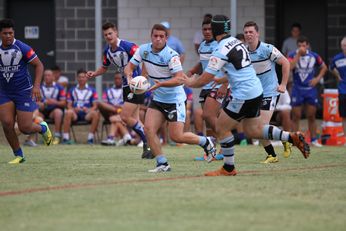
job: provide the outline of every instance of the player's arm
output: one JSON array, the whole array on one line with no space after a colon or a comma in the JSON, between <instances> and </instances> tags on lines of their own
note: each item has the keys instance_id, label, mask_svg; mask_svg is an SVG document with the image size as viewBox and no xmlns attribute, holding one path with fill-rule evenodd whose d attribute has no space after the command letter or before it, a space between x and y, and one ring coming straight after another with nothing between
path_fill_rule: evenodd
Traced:
<instances>
[{"instance_id":1,"label":"player's arm","mask_svg":"<svg viewBox=\"0 0 346 231\"><path fill-rule=\"evenodd\" d=\"M333 68L331 71L331 72L337 79L337 81L341 81L342 80L339 72L337 69L338 68Z\"/></svg>"},{"instance_id":2,"label":"player's arm","mask_svg":"<svg viewBox=\"0 0 346 231\"><path fill-rule=\"evenodd\" d=\"M201 74L202 72L202 65L199 61L197 64L188 71L187 71L186 75L189 77L190 77L195 74Z\"/></svg>"},{"instance_id":3,"label":"player's arm","mask_svg":"<svg viewBox=\"0 0 346 231\"><path fill-rule=\"evenodd\" d=\"M155 80L155 85L153 85L150 89L150 90L154 90L160 87L173 87L183 85L185 81L186 78L187 80L187 76L182 72L184 71L179 71L174 74L173 73L173 78L169 79L170 80L159 82L161 81Z\"/></svg>"},{"instance_id":4,"label":"player's arm","mask_svg":"<svg viewBox=\"0 0 346 231\"><path fill-rule=\"evenodd\" d=\"M87 75L88 78L93 78L103 74L106 73L106 72L108 68L106 66L102 66L100 67L95 71L88 71L86 75Z\"/></svg>"},{"instance_id":5,"label":"player's arm","mask_svg":"<svg viewBox=\"0 0 346 231\"><path fill-rule=\"evenodd\" d=\"M314 87L315 86L317 85L324 76L326 73L328 69L325 63L323 61L322 64L321 63L319 74L313 78L310 82L310 85Z\"/></svg>"},{"instance_id":6,"label":"player's arm","mask_svg":"<svg viewBox=\"0 0 346 231\"><path fill-rule=\"evenodd\" d=\"M290 70L291 70L295 69L296 65L298 62L301 56L306 54L306 50L302 49L298 49L295 55L293 56L295 57L289 57L289 59L288 59L290 63Z\"/></svg>"},{"instance_id":7,"label":"player's arm","mask_svg":"<svg viewBox=\"0 0 346 231\"><path fill-rule=\"evenodd\" d=\"M140 48L137 48L135 52L130 60L127 64L124 69L124 73L127 78L128 83L130 83L130 82L133 77L133 72L142 61L142 58L140 54ZM147 75L147 70L143 67L145 69L145 73L143 74Z\"/></svg>"},{"instance_id":8,"label":"player's arm","mask_svg":"<svg viewBox=\"0 0 346 231\"><path fill-rule=\"evenodd\" d=\"M283 56L277 60L276 63L280 65L281 65L282 69L282 77L281 84L277 87L278 92L283 93L286 91L286 87L288 82L290 69L290 63L287 59L287 58Z\"/></svg>"},{"instance_id":9,"label":"player's arm","mask_svg":"<svg viewBox=\"0 0 346 231\"><path fill-rule=\"evenodd\" d=\"M33 87L32 91L32 95L37 101L41 101L41 95L40 86L42 79L44 68L42 63L38 57L35 57L30 63L34 68L35 74L35 78Z\"/></svg>"},{"instance_id":10,"label":"player's arm","mask_svg":"<svg viewBox=\"0 0 346 231\"><path fill-rule=\"evenodd\" d=\"M185 84L186 85L189 87L195 88L199 88L202 87L213 80L214 79L214 75L209 73L205 71L204 71L201 76L192 78L186 79Z\"/></svg>"}]
</instances>

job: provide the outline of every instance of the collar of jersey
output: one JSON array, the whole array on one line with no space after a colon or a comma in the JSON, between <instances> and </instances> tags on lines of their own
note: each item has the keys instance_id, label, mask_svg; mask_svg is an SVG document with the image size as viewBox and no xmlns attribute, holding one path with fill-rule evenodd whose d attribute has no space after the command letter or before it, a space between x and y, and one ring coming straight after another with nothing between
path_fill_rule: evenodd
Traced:
<instances>
[{"instance_id":1,"label":"collar of jersey","mask_svg":"<svg viewBox=\"0 0 346 231\"><path fill-rule=\"evenodd\" d=\"M0 47L5 50L8 49L10 49L12 45L14 45L14 44L16 41L16 40L14 37L13 43L11 45L11 46L10 46L6 48L2 47L2 41L0 41Z\"/></svg>"},{"instance_id":2,"label":"collar of jersey","mask_svg":"<svg viewBox=\"0 0 346 231\"><path fill-rule=\"evenodd\" d=\"M84 89L82 89L80 90L88 89L89 88L88 84L86 84ZM78 85L77 83L76 88L79 89L80 89L79 83Z\"/></svg>"},{"instance_id":3,"label":"collar of jersey","mask_svg":"<svg viewBox=\"0 0 346 231\"><path fill-rule=\"evenodd\" d=\"M152 47L152 43L151 46L151 51L150 52L155 55L159 55L159 53L161 53L167 46L167 42L164 47L158 52L157 53L153 51Z\"/></svg>"}]
</instances>

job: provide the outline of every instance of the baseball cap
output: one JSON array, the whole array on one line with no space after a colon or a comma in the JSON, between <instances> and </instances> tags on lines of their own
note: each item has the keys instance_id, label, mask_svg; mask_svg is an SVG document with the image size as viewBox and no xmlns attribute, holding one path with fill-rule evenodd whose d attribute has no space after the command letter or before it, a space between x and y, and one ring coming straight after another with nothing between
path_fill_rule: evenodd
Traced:
<instances>
[{"instance_id":1,"label":"baseball cap","mask_svg":"<svg viewBox=\"0 0 346 231\"><path fill-rule=\"evenodd\" d=\"M161 24L165 27L167 28L165 29L170 29L170 23L166 21L164 21L159 24Z\"/></svg>"}]
</instances>

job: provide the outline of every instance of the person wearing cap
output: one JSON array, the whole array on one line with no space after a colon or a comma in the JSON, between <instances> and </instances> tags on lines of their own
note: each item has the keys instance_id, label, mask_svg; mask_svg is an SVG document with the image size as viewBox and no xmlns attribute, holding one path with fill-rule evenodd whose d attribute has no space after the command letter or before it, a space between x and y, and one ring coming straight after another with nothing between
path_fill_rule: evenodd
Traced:
<instances>
[{"instance_id":1,"label":"person wearing cap","mask_svg":"<svg viewBox=\"0 0 346 231\"><path fill-rule=\"evenodd\" d=\"M167 45L174 50L179 54L181 63L183 64L185 59L185 49L180 39L175 36L173 36L171 30L171 26L169 22L165 21L161 22L161 23L167 30L168 36Z\"/></svg>"},{"instance_id":2,"label":"person wearing cap","mask_svg":"<svg viewBox=\"0 0 346 231\"><path fill-rule=\"evenodd\" d=\"M234 139L231 130L236 128L240 121L244 120L244 131L248 137L260 139L287 141L297 146L305 158L308 158L310 151L310 147L305 141L304 135L300 132L291 133L280 129L272 125L267 124L263 125L260 115L260 108L263 96L263 91L261 83L252 65L249 53L245 45L239 40L230 35L230 20L227 16L221 15L215 15L212 20L212 30L214 38L218 41L218 46L210 58L207 66L202 75L197 78L187 78L183 80L186 86L198 88L212 81L218 73L222 70L226 73L227 79L231 86L231 99L223 105L223 109L217 119L216 124L216 134L219 141L224 159L224 165L218 170L205 173L206 176L236 176L237 172L234 165Z\"/></svg>"}]
</instances>

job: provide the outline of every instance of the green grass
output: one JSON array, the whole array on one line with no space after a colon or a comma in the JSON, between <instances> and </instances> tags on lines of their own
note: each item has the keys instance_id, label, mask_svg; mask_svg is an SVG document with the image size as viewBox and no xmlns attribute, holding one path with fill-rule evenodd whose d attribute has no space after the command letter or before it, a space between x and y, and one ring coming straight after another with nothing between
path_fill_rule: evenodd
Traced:
<instances>
[{"instance_id":1,"label":"green grass","mask_svg":"<svg viewBox=\"0 0 346 231\"><path fill-rule=\"evenodd\" d=\"M345 230L346 220L346 148L326 147L312 150L311 158L305 160L295 148L292 156L286 160L280 154L280 162L272 165L264 165L259 163L265 156L262 148L254 146L236 147L236 158L239 175L235 177L200 177L205 171L217 169L223 162L196 162L191 159L201 151L197 146L165 147L173 172L161 174L151 174L146 172L155 166L154 160L140 160L140 148L130 147L122 148L80 145L68 146L58 146L50 147L24 148L28 160L24 164L13 166L6 163L12 158L9 146L0 146L0 230L84 230L134 230L138 231L153 230L177 231L182 230L192 231L237 230L272 231L295 230ZM21 192L21 194L1 196L2 192ZM281 147L275 148L280 153Z\"/></svg>"}]
</instances>

